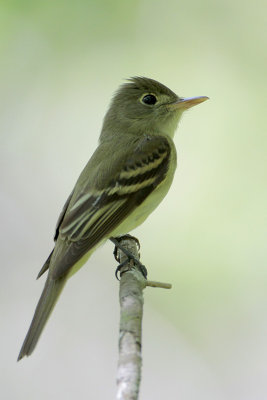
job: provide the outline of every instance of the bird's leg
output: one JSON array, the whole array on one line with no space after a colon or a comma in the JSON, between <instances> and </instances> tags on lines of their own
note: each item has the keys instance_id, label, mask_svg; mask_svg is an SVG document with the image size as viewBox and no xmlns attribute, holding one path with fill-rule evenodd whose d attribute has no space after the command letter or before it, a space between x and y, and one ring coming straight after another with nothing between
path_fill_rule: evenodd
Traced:
<instances>
[{"instance_id":1,"label":"bird's leg","mask_svg":"<svg viewBox=\"0 0 267 400\"><path fill-rule=\"evenodd\" d=\"M118 273L121 269L129 260L133 260L134 262L139 268L145 279L147 279L147 270L145 266L131 253L123 247L120 243L121 240L127 238L134 239L138 245L138 249L140 249L140 244L138 239L128 234L116 238L112 237L109 238L115 246L115 248L113 253L116 260L116 261L120 262L119 258L118 257L118 249L120 249L128 258L128 260L126 260L118 266L115 272L115 275L118 280Z\"/></svg>"}]
</instances>

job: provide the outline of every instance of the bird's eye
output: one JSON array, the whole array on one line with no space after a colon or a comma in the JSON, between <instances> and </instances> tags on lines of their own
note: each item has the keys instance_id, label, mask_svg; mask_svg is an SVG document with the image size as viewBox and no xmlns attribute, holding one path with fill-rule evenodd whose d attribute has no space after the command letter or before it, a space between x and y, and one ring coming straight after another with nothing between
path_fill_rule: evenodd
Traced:
<instances>
[{"instance_id":1,"label":"bird's eye","mask_svg":"<svg viewBox=\"0 0 267 400\"><path fill-rule=\"evenodd\" d=\"M157 100L158 99L154 96L156 95L150 94L145 95L142 99L142 102L145 104L149 105L153 105L156 104Z\"/></svg>"}]
</instances>

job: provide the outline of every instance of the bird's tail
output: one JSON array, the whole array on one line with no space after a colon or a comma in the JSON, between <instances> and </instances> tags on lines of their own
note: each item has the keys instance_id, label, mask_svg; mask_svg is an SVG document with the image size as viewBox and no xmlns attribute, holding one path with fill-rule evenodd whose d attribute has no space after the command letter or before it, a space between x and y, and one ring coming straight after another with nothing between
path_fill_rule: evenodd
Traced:
<instances>
[{"instance_id":1,"label":"bird's tail","mask_svg":"<svg viewBox=\"0 0 267 400\"><path fill-rule=\"evenodd\" d=\"M48 275L46 283L35 311L34 316L18 357L18 361L25 356L29 356L33 351L36 345L46 323L67 280L66 276L56 280L51 279Z\"/></svg>"}]
</instances>

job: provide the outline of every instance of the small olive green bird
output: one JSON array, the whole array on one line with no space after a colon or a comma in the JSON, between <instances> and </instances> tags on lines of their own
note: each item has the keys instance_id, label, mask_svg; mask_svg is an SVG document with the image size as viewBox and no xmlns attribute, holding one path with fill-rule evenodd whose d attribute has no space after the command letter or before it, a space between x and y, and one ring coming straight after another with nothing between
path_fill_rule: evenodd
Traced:
<instances>
[{"instance_id":1,"label":"small olive green bird","mask_svg":"<svg viewBox=\"0 0 267 400\"><path fill-rule=\"evenodd\" d=\"M39 273L38 278L48 269L46 282L29 329L19 354L18 360L32 353L44 327L66 282L87 260L95 249L107 239L128 233L142 223L159 204L168 192L173 179L177 163L176 150L173 141L174 134L182 114L185 110L208 99L206 96L183 98L178 96L164 85L152 79L141 77L134 77L120 87L113 99L105 117L97 148L82 172L59 217L56 228L54 248Z\"/></svg>"}]
</instances>

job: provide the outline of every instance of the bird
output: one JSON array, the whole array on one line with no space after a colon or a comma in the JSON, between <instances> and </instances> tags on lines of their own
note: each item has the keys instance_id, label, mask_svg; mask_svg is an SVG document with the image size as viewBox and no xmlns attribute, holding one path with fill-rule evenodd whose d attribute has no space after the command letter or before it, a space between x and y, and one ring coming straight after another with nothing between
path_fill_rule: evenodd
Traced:
<instances>
[{"instance_id":1,"label":"bird","mask_svg":"<svg viewBox=\"0 0 267 400\"><path fill-rule=\"evenodd\" d=\"M177 164L177 155L173 138L179 121L184 111L207 100L208 96L201 96L188 98L180 97L162 83L150 78L136 76L128 79L126 83L122 84L112 98L109 108L104 118L98 146L80 175L58 218L54 238L54 248L38 274L38 278L47 272L47 278L28 331L18 356L18 361L33 352L46 323L68 279L82 267L96 249L109 238L116 238L131 231L145 221L166 195L172 183Z\"/></svg>"}]
</instances>

